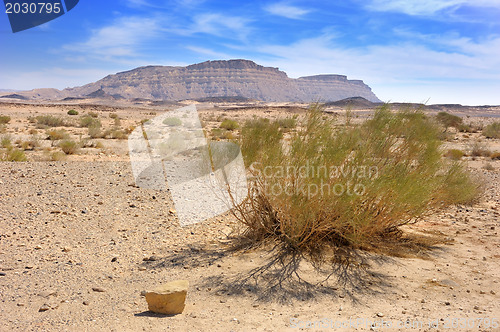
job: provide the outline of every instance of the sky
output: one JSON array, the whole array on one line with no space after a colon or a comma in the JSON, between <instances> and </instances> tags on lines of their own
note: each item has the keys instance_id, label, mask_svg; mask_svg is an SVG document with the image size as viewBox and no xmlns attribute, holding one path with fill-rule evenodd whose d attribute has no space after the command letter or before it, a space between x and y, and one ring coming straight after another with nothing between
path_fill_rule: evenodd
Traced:
<instances>
[{"instance_id":1,"label":"sky","mask_svg":"<svg viewBox=\"0 0 500 332\"><path fill-rule=\"evenodd\" d=\"M364 81L382 101L388 102L459 103L466 105L500 105L500 0L344 0L340 1L294 0L221 1L187 0L123 0L111 1L81 0L75 8L59 18L37 27L13 34L3 7L0 16L0 89L67 88L93 82L111 74L147 65L187 65L209 60L248 59L265 66L277 67L293 78L319 74L339 74Z\"/></svg>"}]
</instances>

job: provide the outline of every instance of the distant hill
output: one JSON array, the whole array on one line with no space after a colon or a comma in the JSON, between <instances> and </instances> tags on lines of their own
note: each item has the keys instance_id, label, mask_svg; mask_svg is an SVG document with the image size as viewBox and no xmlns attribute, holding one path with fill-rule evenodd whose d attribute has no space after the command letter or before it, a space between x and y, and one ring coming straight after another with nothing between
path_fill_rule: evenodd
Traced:
<instances>
[{"instance_id":1,"label":"distant hill","mask_svg":"<svg viewBox=\"0 0 500 332\"><path fill-rule=\"evenodd\" d=\"M351 97L361 97L373 102L381 102L368 86L360 80L350 80L344 75L320 75L303 77L296 79L289 78L286 73L277 68L261 66L252 61L246 60L228 60L226 61L209 61L184 67L162 66L147 66L107 76L99 81L79 87L65 89L61 91L53 89L40 89L18 93L30 99L98 98L165 100L171 101L188 100L202 100L206 98L236 98L266 101L324 102L335 101Z\"/></svg>"}]
</instances>

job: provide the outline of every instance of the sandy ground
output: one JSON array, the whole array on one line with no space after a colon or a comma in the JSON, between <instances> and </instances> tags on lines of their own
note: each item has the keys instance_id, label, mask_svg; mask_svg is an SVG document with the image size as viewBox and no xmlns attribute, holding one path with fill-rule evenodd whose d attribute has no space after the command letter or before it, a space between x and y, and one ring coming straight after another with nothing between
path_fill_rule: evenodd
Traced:
<instances>
[{"instance_id":1,"label":"sandy ground","mask_svg":"<svg viewBox=\"0 0 500 332\"><path fill-rule=\"evenodd\" d=\"M103 140L104 148L85 148L61 161L45 160L45 149L56 149L41 138L41 147L26 153L31 161L22 163L0 162L0 331L289 331L300 330L329 331L376 330L369 325L373 323L382 331L500 331L500 161L483 157L465 157L470 170L485 182L485 194L475 206L453 206L409 227L412 231L440 233L450 241L431 249L428 259L369 255L365 269L342 270L337 267L324 267L323 275L306 262L287 262L291 268L296 263L301 279L319 285L310 288L293 276L280 282L277 265L258 270L276 256L270 248L234 252L227 244L227 235L236 224L230 216L222 216L194 226L180 227L175 215L169 193L136 187L126 155L126 140ZM174 316L163 316L148 312L142 291L175 279L187 279L190 283L184 313ZM68 109L78 107L81 113L89 112L90 106L25 106L0 105L0 114L10 114L12 119L0 136L27 137L32 126L26 117L41 114L64 114ZM156 114L160 109L93 106L106 126L110 111L119 114L123 126L133 125ZM214 112L238 119L258 112L225 110L223 105L200 112L207 126L215 126ZM455 134L446 145L466 149L480 134ZM500 151L499 140L481 140L492 151ZM84 132L77 127L68 129L76 137ZM274 116L284 110L278 109L261 115ZM488 118L474 118L474 121L489 122Z\"/></svg>"}]
</instances>

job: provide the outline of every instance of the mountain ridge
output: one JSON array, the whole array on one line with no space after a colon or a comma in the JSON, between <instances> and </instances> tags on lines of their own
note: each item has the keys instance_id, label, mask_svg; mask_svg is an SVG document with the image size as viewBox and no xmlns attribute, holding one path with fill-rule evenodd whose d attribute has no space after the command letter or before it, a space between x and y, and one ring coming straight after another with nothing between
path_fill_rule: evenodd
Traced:
<instances>
[{"instance_id":1,"label":"mountain ridge","mask_svg":"<svg viewBox=\"0 0 500 332\"><path fill-rule=\"evenodd\" d=\"M109 75L97 81L80 86L62 90L48 89L52 98L56 96L60 99L67 98L107 98L114 97L130 99L140 98L155 100L168 100L172 101L201 99L205 98L234 96L269 102L322 102L335 101L351 97L362 97L373 102L381 102L368 86L361 80L349 80L346 75L326 74L291 78L284 72L275 67L266 67L249 60L239 59L207 61L182 67L178 66L161 66L149 65ZM30 92L17 93L31 99L42 99L44 89L37 89Z\"/></svg>"}]
</instances>

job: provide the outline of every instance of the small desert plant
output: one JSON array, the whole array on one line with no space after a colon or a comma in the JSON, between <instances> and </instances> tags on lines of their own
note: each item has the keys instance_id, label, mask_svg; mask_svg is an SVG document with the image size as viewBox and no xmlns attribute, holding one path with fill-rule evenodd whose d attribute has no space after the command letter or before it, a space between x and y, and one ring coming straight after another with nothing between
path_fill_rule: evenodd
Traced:
<instances>
[{"instance_id":1,"label":"small desert plant","mask_svg":"<svg viewBox=\"0 0 500 332\"><path fill-rule=\"evenodd\" d=\"M278 123L280 128L289 129L293 129L296 127L297 123L297 118L295 115L294 117L282 118L276 120Z\"/></svg>"},{"instance_id":2,"label":"small desert plant","mask_svg":"<svg viewBox=\"0 0 500 332\"><path fill-rule=\"evenodd\" d=\"M88 115L80 118L80 126L89 128L90 127L101 127L101 121L98 119Z\"/></svg>"},{"instance_id":3,"label":"small desert plant","mask_svg":"<svg viewBox=\"0 0 500 332\"><path fill-rule=\"evenodd\" d=\"M98 113L96 112L89 112L88 115L89 116L93 118L98 118Z\"/></svg>"},{"instance_id":4,"label":"small desert plant","mask_svg":"<svg viewBox=\"0 0 500 332\"><path fill-rule=\"evenodd\" d=\"M106 134L101 131L101 126L99 125L92 125L88 127L88 134L90 138L103 138L107 135Z\"/></svg>"},{"instance_id":5,"label":"small desert plant","mask_svg":"<svg viewBox=\"0 0 500 332\"><path fill-rule=\"evenodd\" d=\"M3 148L10 148L12 145L10 136L3 136L1 140L0 141L0 146Z\"/></svg>"},{"instance_id":6,"label":"small desert plant","mask_svg":"<svg viewBox=\"0 0 500 332\"><path fill-rule=\"evenodd\" d=\"M60 161L65 159L66 155L65 153L58 151L56 151L51 153L49 159L52 161Z\"/></svg>"},{"instance_id":7,"label":"small desert plant","mask_svg":"<svg viewBox=\"0 0 500 332\"><path fill-rule=\"evenodd\" d=\"M49 130L47 130L46 133L48 135L47 139L54 141L55 140L60 140L69 138L69 135L67 131L63 129L59 130L53 129Z\"/></svg>"},{"instance_id":8,"label":"small desert plant","mask_svg":"<svg viewBox=\"0 0 500 332\"><path fill-rule=\"evenodd\" d=\"M239 126L239 124L234 120L229 119L224 119L220 125L220 128L225 129L231 131L232 131L238 128Z\"/></svg>"},{"instance_id":9,"label":"small desert plant","mask_svg":"<svg viewBox=\"0 0 500 332\"><path fill-rule=\"evenodd\" d=\"M27 161L27 158L23 150L9 148L0 158L0 160L4 161L17 162L22 162Z\"/></svg>"},{"instance_id":10,"label":"small desert plant","mask_svg":"<svg viewBox=\"0 0 500 332\"><path fill-rule=\"evenodd\" d=\"M445 128L451 127L459 129L460 124L462 124L462 118L459 117L446 112L439 112L436 116L437 121L441 123Z\"/></svg>"},{"instance_id":11,"label":"small desert plant","mask_svg":"<svg viewBox=\"0 0 500 332\"><path fill-rule=\"evenodd\" d=\"M181 126L183 123L181 119L176 117L170 117L163 120L163 124L169 126Z\"/></svg>"},{"instance_id":12,"label":"small desert plant","mask_svg":"<svg viewBox=\"0 0 500 332\"><path fill-rule=\"evenodd\" d=\"M114 113L110 113L109 116L109 118L113 119L117 119L118 118L118 114Z\"/></svg>"},{"instance_id":13,"label":"small desert plant","mask_svg":"<svg viewBox=\"0 0 500 332\"><path fill-rule=\"evenodd\" d=\"M11 118L10 116L0 115L0 124L8 124L10 122Z\"/></svg>"},{"instance_id":14,"label":"small desert plant","mask_svg":"<svg viewBox=\"0 0 500 332\"><path fill-rule=\"evenodd\" d=\"M478 188L463 168L462 164L443 159L440 151L439 128L419 111L391 112L387 105L377 110L372 118L359 125L349 123L335 126L332 120L323 117L322 110L317 104L311 108L307 117L288 141L283 141L283 135L278 123L262 119L248 121L241 130L241 147L245 162L252 176L247 199L240 204L235 204L232 211L237 219L246 226L244 237L258 243L271 239L278 240L290 249L313 253L332 246L349 246L368 249L383 246L385 241L400 233L399 226L414 222L434 209L451 204L469 202L475 198Z\"/></svg>"},{"instance_id":15,"label":"small desert plant","mask_svg":"<svg viewBox=\"0 0 500 332\"><path fill-rule=\"evenodd\" d=\"M459 124L458 128L457 128L459 132L468 133L473 133L477 132L477 127L476 129L473 125L462 123L460 124Z\"/></svg>"},{"instance_id":16,"label":"small desert plant","mask_svg":"<svg viewBox=\"0 0 500 332\"><path fill-rule=\"evenodd\" d=\"M50 115L40 115L42 116L37 116L35 119L38 127L42 128L45 127L58 127L65 126L65 122L62 118Z\"/></svg>"},{"instance_id":17,"label":"small desert plant","mask_svg":"<svg viewBox=\"0 0 500 332\"><path fill-rule=\"evenodd\" d=\"M483 130L483 135L488 138L495 138L500 139L500 122L495 122L486 126Z\"/></svg>"},{"instance_id":18,"label":"small desert plant","mask_svg":"<svg viewBox=\"0 0 500 332\"><path fill-rule=\"evenodd\" d=\"M127 133L126 135L125 131L118 129L114 129L116 130L112 130L109 134L109 137L112 139L126 139L127 137Z\"/></svg>"},{"instance_id":19,"label":"small desert plant","mask_svg":"<svg viewBox=\"0 0 500 332\"><path fill-rule=\"evenodd\" d=\"M483 169L490 171L494 171L495 169L492 164L488 162L489 163L487 163L483 165Z\"/></svg>"},{"instance_id":20,"label":"small desert plant","mask_svg":"<svg viewBox=\"0 0 500 332\"><path fill-rule=\"evenodd\" d=\"M64 153L68 155L71 154L75 154L78 149L78 143L72 140L66 139L59 143L59 146Z\"/></svg>"},{"instance_id":21,"label":"small desert plant","mask_svg":"<svg viewBox=\"0 0 500 332\"><path fill-rule=\"evenodd\" d=\"M458 149L449 149L445 154L446 157L449 158L453 160L460 160L465 154L464 152Z\"/></svg>"},{"instance_id":22,"label":"small desert plant","mask_svg":"<svg viewBox=\"0 0 500 332\"><path fill-rule=\"evenodd\" d=\"M66 113L71 116L74 116L79 114L79 112L73 109L70 110Z\"/></svg>"},{"instance_id":23,"label":"small desert plant","mask_svg":"<svg viewBox=\"0 0 500 332\"><path fill-rule=\"evenodd\" d=\"M471 156L476 157L488 157L491 155L491 151L488 149L486 145L478 141L476 141L472 143L470 147L471 152Z\"/></svg>"}]
</instances>

